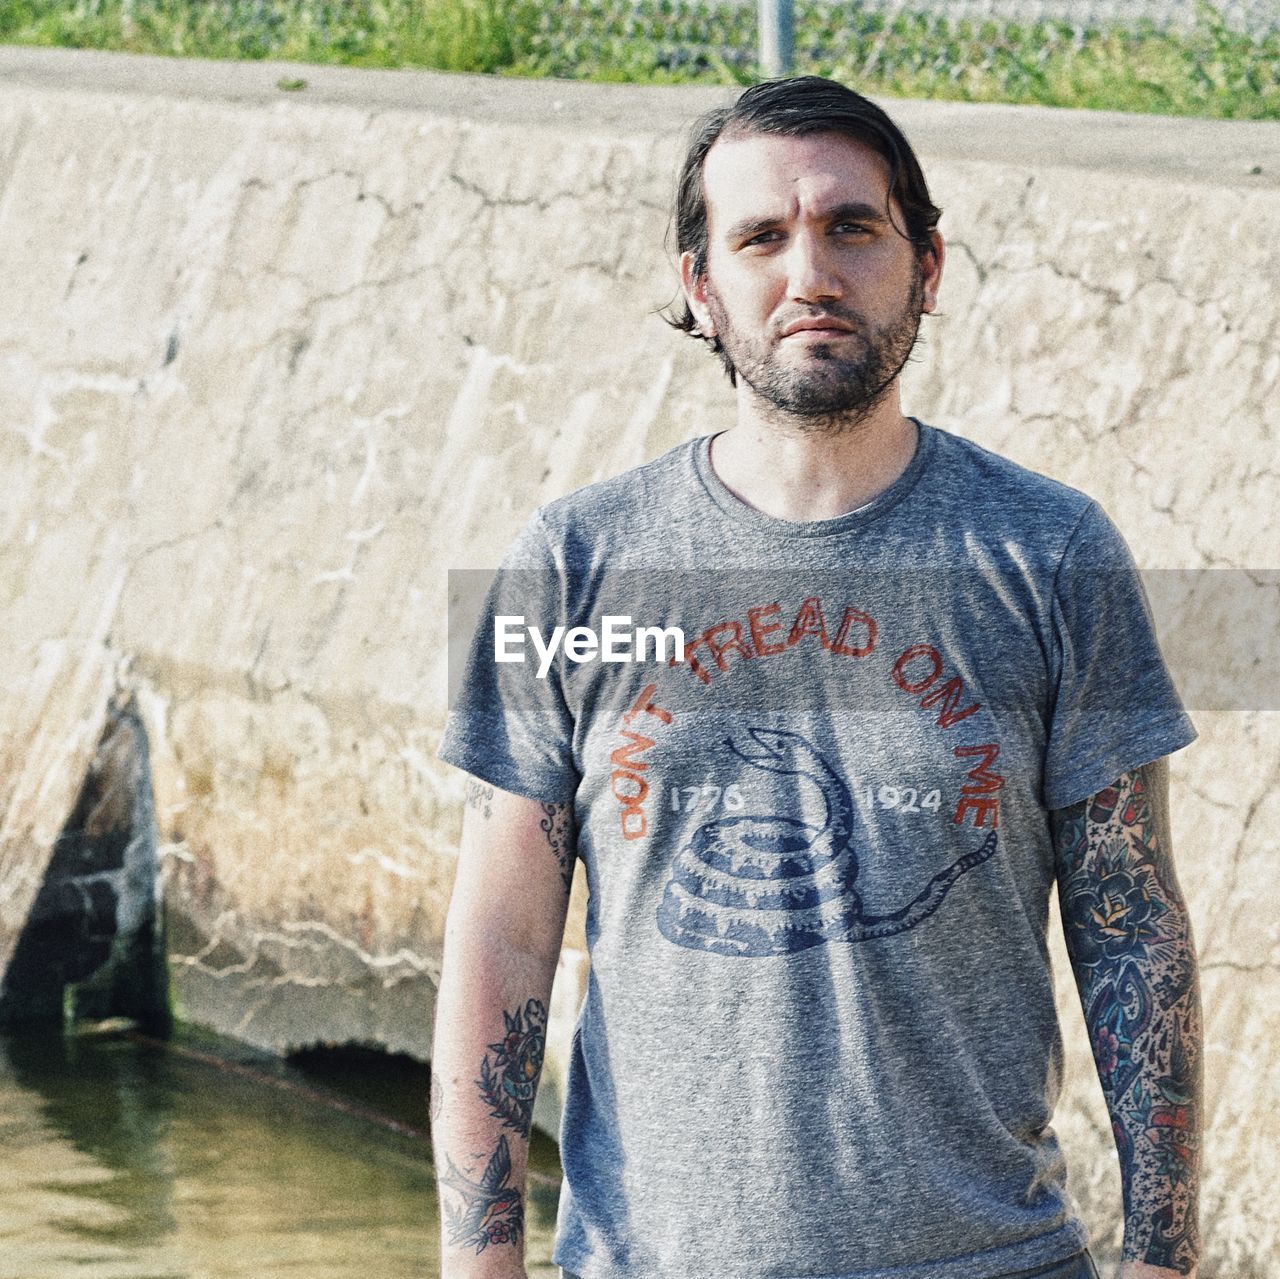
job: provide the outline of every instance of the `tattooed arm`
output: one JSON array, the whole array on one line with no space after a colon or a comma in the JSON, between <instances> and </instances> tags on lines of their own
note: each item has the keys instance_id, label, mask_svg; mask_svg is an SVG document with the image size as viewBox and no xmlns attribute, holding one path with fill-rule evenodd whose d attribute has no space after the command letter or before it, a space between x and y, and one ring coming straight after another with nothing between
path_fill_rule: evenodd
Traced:
<instances>
[{"instance_id":1,"label":"tattooed arm","mask_svg":"<svg viewBox=\"0 0 1280 1279\"><path fill-rule=\"evenodd\" d=\"M574 853L571 806L541 804L471 780L468 785L461 851L447 921L432 1061L431 1126L442 1212L442 1273L445 1278L519 1279L525 1275L523 1260L525 1181L533 1105L543 1060L547 1014L571 885Z\"/></svg>"},{"instance_id":2,"label":"tattooed arm","mask_svg":"<svg viewBox=\"0 0 1280 1279\"><path fill-rule=\"evenodd\" d=\"M1173 869L1169 832L1167 762L1162 760L1123 775L1114 786L1053 814L1060 904L1065 936L1120 1159L1125 1221L1121 1279L1181 1279L1195 1274L1199 1255L1198 1205L1202 1075L1202 1034L1198 976L1191 922Z\"/></svg>"}]
</instances>

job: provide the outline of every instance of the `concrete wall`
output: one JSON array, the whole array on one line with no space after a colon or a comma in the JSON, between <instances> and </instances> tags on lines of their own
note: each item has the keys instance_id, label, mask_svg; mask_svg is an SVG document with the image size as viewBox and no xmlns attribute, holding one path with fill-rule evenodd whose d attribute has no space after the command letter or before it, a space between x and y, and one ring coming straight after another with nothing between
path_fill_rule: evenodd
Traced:
<instances>
[{"instance_id":1,"label":"concrete wall","mask_svg":"<svg viewBox=\"0 0 1280 1279\"><path fill-rule=\"evenodd\" d=\"M443 718L446 568L489 565L534 505L733 421L732 398L714 361L650 313L675 296L675 273L661 246L685 122L728 91L622 87L0 49L0 934L2 966L99 738L111 692L132 693L148 737L175 993L185 1016L277 1051L319 1040L362 1040L426 1056L463 782L432 759ZM1181 121L1029 109L904 103L891 106L922 153L951 247L941 309L905 379L906 408L1097 495L1149 567L1265 569L1275 559L1280 360L1274 245L1280 241L1280 125ZM1254 669L1257 694L1193 704L1202 739L1174 760L1175 843L1201 946L1208 1025L1207 1279L1271 1275L1277 1251L1280 955L1274 904L1280 765L1273 669ZM1118 1244L1119 1182L1107 1122L1059 939L1054 942L1071 1059L1059 1127L1103 1257ZM562 1046L582 973L579 897L556 997ZM1193 610L1174 619L1174 655L1193 666L1218 622ZM553 1054L539 1117L553 1124L563 1049ZM1256 605L1274 608L1275 586L1257 573ZM309 81L299 94L275 88L283 74Z\"/></svg>"}]
</instances>

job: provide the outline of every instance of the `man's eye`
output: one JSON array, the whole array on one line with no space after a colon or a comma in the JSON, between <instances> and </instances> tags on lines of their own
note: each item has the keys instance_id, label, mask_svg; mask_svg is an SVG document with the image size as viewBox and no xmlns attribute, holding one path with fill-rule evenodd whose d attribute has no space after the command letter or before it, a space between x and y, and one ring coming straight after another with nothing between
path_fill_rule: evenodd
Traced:
<instances>
[{"instance_id":1,"label":"man's eye","mask_svg":"<svg viewBox=\"0 0 1280 1279\"><path fill-rule=\"evenodd\" d=\"M843 222L835 225L834 230L841 232L851 232L857 234L870 234L870 228L864 224L855 222ZM779 235L777 231L766 231L758 234L745 242L743 248L765 242L768 237Z\"/></svg>"},{"instance_id":2,"label":"man's eye","mask_svg":"<svg viewBox=\"0 0 1280 1279\"><path fill-rule=\"evenodd\" d=\"M837 221L836 225L831 229L842 234L852 234L852 236L868 236L872 231L868 225L859 221ZM764 245L772 238L777 238L782 233L775 230L764 230L743 242L741 247L748 248L754 245Z\"/></svg>"}]
</instances>

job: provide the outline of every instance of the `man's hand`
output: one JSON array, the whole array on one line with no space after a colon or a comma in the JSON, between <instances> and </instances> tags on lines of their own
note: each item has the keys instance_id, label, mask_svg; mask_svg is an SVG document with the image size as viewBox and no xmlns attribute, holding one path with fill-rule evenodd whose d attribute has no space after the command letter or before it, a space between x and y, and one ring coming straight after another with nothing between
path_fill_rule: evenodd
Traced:
<instances>
[{"instance_id":1,"label":"man's hand","mask_svg":"<svg viewBox=\"0 0 1280 1279\"><path fill-rule=\"evenodd\" d=\"M1136 1261L1126 1261L1121 1264L1119 1279L1197 1279L1197 1271L1194 1267L1191 1271L1185 1272Z\"/></svg>"},{"instance_id":2,"label":"man's hand","mask_svg":"<svg viewBox=\"0 0 1280 1279\"><path fill-rule=\"evenodd\" d=\"M1125 1220L1121 1279L1184 1279L1194 1276L1199 1257L1198 1205L1203 1053L1198 973L1190 921L1173 868L1167 813L1167 764L1162 760L1121 776L1112 787L1053 815L1060 903L1066 940L1120 1160Z\"/></svg>"},{"instance_id":3,"label":"man's hand","mask_svg":"<svg viewBox=\"0 0 1280 1279\"><path fill-rule=\"evenodd\" d=\"M570 805L538 803L472 780L469 784L461 850L447 922L432 1061L431 1128L441 1203L442 1273L445 1279L526 1279L523 1261L526 1168L534 1102L544 1056L548 1010L571 884L575 842Z\"/></svg>"}]
</instances>

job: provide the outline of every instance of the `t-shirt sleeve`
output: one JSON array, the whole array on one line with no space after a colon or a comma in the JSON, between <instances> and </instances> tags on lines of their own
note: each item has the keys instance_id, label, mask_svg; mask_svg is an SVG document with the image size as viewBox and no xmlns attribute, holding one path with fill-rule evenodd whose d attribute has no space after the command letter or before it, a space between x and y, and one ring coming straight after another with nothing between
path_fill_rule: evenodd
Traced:
<instances>
[{"instance_id":1,"label":"t-shirt sleeve","mask_svg":"<svg viewBox=\"0 0 1280 1279\"><path fill-rule=\"evenodd\" d=\"M1052 604L1054 636L1053 668L1054 688L1043 775L1043 802L1047 809L1067 808L1111 784L1118 776L1188 745L1198 734L1182 704L1160 650L1148 600L1131 553L1118 529L1096 503L1090 503L1074 530L1057 573Z\"/></svg>"},{"instance_id":2,"label":"t-shirt sleeve","mask_svg":"<svg viewBox=\"0 0 1280 1279\"><path fill-rule=\"evenodd\" d=\"M450 573L451 642L450 707L438 757L498 788L544 802L570 802L580 779L572 758L573 720L564 695L561 663L553 661L542 675L537 651L528 644L527 626L549 636L560 615L563 584L542 519L537 512L510 548L483 594L476 573ZM500 618L504 632L515 638L500 642L497 633ZM508 657L518 654L525 660L498 660L499 646ZM452 634L459 626L471 636Z\"/></svg>"}]
</instances>

